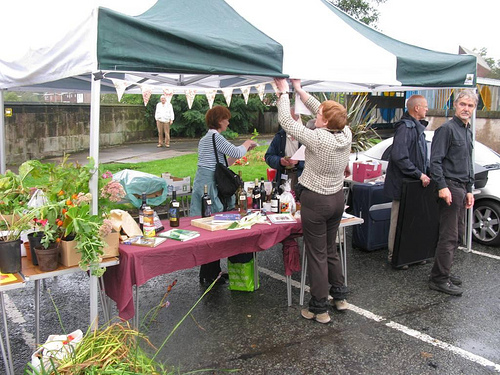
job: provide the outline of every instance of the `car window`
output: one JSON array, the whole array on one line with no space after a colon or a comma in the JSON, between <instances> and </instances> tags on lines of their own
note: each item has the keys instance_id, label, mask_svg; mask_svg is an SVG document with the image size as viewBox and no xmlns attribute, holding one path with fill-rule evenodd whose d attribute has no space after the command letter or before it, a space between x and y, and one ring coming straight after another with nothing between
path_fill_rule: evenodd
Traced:
<instances>
[{"instance_id":1,"label":"car window","mask_svg":"<svg viewBox=\"0 0 500 375\"><path fill-rule=\"evenodd\" d=\"M475 144L474 155L476 163L488 169L495 168L500 168L500 155L491 149L484 145L476 141Z\"/></svg>"}]
</instances>

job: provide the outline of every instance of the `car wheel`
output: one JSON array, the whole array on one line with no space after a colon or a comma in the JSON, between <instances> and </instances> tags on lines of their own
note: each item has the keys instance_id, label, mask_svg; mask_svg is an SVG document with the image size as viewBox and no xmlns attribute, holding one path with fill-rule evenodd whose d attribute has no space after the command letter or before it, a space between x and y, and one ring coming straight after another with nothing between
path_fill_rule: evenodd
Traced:
<instances>
[{"instance_id":1,"label":"car wheel","mask_svg":"<svg viewBox=\"0 0 500 375\"><path fill-rule=\"evenodd\" d=\"M497 202L488 200L486 201L481 201L475 204L473 214L473 222L472 227L473 237L475 241L484 245L493 246L500 246L500 204Z\"/></svg>"}]
</instances>

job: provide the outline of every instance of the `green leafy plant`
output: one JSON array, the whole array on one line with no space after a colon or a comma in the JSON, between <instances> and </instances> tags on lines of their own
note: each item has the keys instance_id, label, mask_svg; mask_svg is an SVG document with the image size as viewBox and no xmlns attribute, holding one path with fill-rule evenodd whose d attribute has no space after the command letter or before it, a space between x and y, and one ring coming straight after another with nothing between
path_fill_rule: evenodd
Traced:
<instances>
[{"instance_id":1,"label":"green leafy plant","mask_svg":"<svg viewBox=\"0 0 500 375\"><path fill-rule=\"evenodd\" d=\"M216 284L221 276L220 274L171 331L158 348L154 347L146 335L132 328L128 322L111 322L106 326L93 330L91 326L85 334L82 340L74 349L70 349L68 355L61 359L51 358L49 366L37 369L30 362L26 366L25 373L29 372L35 375L67 374L78 375L91 374L95 375L114 374L126 374L130 375L155 374L174 375L180 372L157 361L156 358L170 339L187 317L191 315L194 309ZM176 282L175 280L168 288L160 303L145 317L152 321L156 318L160 309L168 306L166 298ZM51 299L56 311L63 333L65 331L59 311L51 295ZM144 344L154 350L154 354L150 354L143 350L140 344ZM215 371L215 369L204 369L189 373ZM233 370L225 370L225 372L233 372Z\"/></svg>"},{"instance_id":2,"label":"green leafy plant","mask_svg":"<svg viewBox=\"0 0 500 375\"><path fill-rule=\"evenodd\" d=\"M381 139L376 131L372 126L376 123L377 118L376 113L376 106L370 106L368 102L368 97L365 95L350 96L342 93L321 93L318 98L320 101L329 100L335 100L346 107L349 125L352 133L352 137L351 152L355 152L364 151L368 149L378 142Z\"/></svg>"}]
</instances>

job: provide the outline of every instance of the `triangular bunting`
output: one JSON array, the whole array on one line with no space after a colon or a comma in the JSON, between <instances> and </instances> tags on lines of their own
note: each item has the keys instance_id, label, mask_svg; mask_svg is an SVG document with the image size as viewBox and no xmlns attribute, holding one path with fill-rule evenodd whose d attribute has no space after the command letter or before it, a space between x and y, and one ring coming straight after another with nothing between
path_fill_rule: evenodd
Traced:
<instances>
[{"instance_id":1,"label":"triangular bunting","mask_svg":"<svg viewBox=\"0 0 500 375\"><path fill-rule=\"evenodd\" d=\"M210 110L211 109L213 105L214 101L217 91L216 89L212 89L210 90L206 90L205 92L208 102Z\"/></svg>"},{"instance_id":2,"label":"triangular bunting","mask_svg":"<svg viewBox=\"0 0 500 375\"><path fill-rule=\"evenodd\" d=\"M258 93L260 99L262 102L264 98L265 88L265 83L257 85L255 87Z\"/></svg>"},{"instance_id":3,"label":"triangular bunting","mask_svg":"<svg viewBox=\"0 0 500 375\"><path fill-rule=\"evenodd\" d=\"M173 96L173 92L174 92L172 88L164 88L163 91L163 95L165 95L167 104L168 103L169 105Z\"/></svg>"},{"instance_id":4,"label":"triangular bunting","mask_svg":"<svg viewBox=\"0 0 500 375\"><path fill-rule=\"evenodd\" d=\"M151 96L152 90L152 86L146 85L141 85L141 88L144 104L146 107L148 103Z\"/></svg>"},{"instance_id":5,"label":"triangular bunting","mask_svg":"<svg viewBox=\"0 0 500 375\"><path fill-rule=\"evenodd\" d=\"M250 90L251 87L247 86L248 87L242 87L241 90L244 97L245 103L246 104L247 104L249 96Z\"/></svg>"},{"instance_id":6,"label":"triangular bunting","mask_svg":"<svg viewBox=\"0 0 500 375\"><path fill-rule=\"evenodd\" d=\"M196 95L196 90L192 89L187 89L185 93L188 104L188 108L191 109L194 99Z\"/></svg>"},{"instance_id":7,"label":"triangular bunting","mask_svg":"<svg viewBox=\"0 0 500 375\"><path fill-rule=\"evenodd\" d=\"M277 87L275 82L273 81L270 83L276 95L277 94L278 94L279 91Z\"/></svg>"},{"instance_id":8,"label":"triangular bunting","mask_svg":"<svg viewBox=\"0 0 500 375\"><path fill-rule=\"evenodd\" d=\"M126 88L128 84L127 81L111 78L111 80L116 90L118 98L118 102L120 102Z\"/></svg>"},{"instance_id":9,"label":"triangular bunting","mask_svg":"<svg viewBox=\"0 0 500 375\"><path fill-rule=\"evenodd\" d=\"M229 107L231 102L233 90L235 90L232 88L225 88L220 90L222 91L228 107Z\"/></svg>"}]
</instances>

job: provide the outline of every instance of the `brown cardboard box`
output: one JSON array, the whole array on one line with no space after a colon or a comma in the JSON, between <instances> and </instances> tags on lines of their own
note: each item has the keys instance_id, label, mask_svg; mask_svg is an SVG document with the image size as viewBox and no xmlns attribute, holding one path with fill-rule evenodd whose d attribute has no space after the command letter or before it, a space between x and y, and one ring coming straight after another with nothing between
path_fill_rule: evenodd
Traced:
<instances>
[{"instance_id":1,"label":"brown cardboard box","mask_svg":"<svg viewBox=\"0 0 500 375\"><path fill-rule=\"evenodd\" d=\"M59 262L65 266L69 267L78 265L81 259L81 255L77 252L76 245L76 241L61 241L61 245L60 256ZM104 239L107 244L103 249L103 259L118 256L120 251L118 249L119 245L119 232L112 232Z\"/></svg>"}]
</instances>

